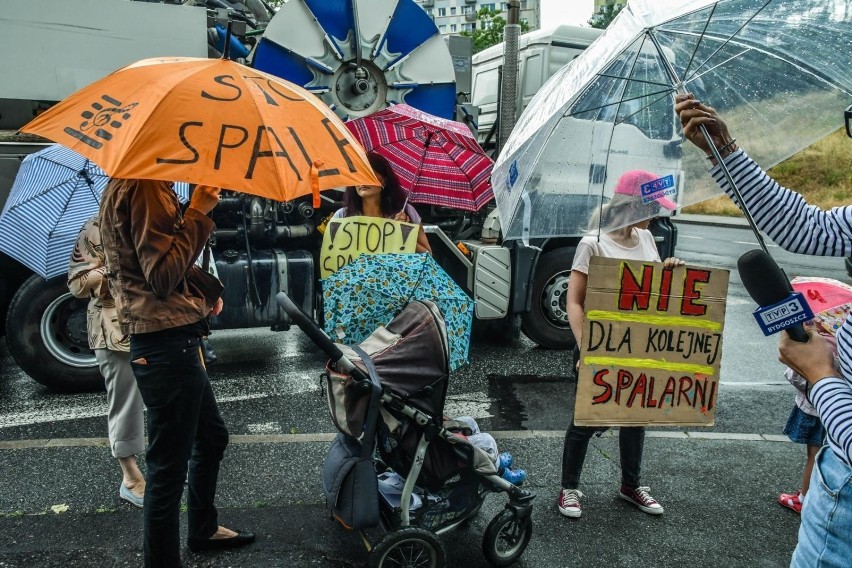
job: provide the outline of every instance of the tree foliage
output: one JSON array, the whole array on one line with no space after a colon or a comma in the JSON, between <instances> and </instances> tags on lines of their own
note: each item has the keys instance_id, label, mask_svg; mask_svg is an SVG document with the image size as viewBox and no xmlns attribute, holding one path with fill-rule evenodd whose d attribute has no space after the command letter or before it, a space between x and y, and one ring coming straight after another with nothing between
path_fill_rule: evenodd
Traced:
<instances>
[{"instance_id":1,"label":"tree foliage","mask_svg":"<svg viewBox=\"0 0 852 568\"><path fill-rule=\"evenodd\" d=\"M483 8L478 11L475 29L472 32L468 31L461 32L461 35L473 38L473 52L476 53L503 41L503 34L506 22L499 11L487 8ZM521 33L525 33L529 31L529 26L525 21L520 22Z\"/></svg>"},{"instance_id":2,"label":"tree foliage","mask_svg":"<svg viewBox=\"0 0 852 568\"><path fill-rule=\"evenodd\" d=\"M602 7L601 11L594 14L588 22L591 27L601 29L607 28L624 6L619 5L617 8L615 4L607 4Z\"/></svg>"}]
</instances>

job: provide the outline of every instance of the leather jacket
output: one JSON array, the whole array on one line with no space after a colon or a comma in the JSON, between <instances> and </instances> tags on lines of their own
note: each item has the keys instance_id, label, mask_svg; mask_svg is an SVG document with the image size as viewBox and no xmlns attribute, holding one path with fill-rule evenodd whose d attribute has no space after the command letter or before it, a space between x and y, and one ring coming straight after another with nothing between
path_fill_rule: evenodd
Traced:
<instances>
[{"instance_id":1,"label":"leather jacket","mask_svg":"<svg viewBox=\"0 0 852 568\"><path fill-rule=\"evenodd\" d=\"M115 300L119 323L123 333L132 335L153 332L196 323L208 315L222 289L217 280L218 291L192 284L204 278L212 278L194 264L214 227L213 220L191 207L181 216L179 202L169 182L149 180L111 179L103 195L100 209L101 233L110 291Z\"/></svg>"}]
</instances>

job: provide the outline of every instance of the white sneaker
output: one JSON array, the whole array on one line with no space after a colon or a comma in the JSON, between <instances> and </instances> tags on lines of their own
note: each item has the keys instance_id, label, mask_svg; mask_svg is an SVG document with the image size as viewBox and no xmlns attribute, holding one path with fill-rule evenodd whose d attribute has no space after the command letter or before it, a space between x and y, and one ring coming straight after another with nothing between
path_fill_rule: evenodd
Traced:
<instances>
[{"instance_id":1,"label":"white sneaker","mask_svg":"<svg viewBox=\"0 0 852 568\"><path fill-rule=\"evenodd\" d=\"M562 488L557 503L560 514L567 517L574 518L580 517L582 513L579 499L584 496L583 493L575 489L566 489Z\"/></svg>"}]
</instances>

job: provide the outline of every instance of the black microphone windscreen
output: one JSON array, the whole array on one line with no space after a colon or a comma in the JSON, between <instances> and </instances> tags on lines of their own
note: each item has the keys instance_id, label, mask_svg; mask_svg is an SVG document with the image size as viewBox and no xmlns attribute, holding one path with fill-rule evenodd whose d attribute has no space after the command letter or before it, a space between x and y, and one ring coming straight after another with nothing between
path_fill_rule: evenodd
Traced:
<instances>
[{"instance_id":1,"label":"black microphone windscreen","mask_svg":"<svg viewBox=\"0 0 852 568\"><path fill-rule=\"evenodd\" d=\"M754 301L760 306L768 306L784 300L793 291L787 276L770 255L759 249L747 251L738 260L738 270L745 288Z\"/></svg>"}]
</instances>

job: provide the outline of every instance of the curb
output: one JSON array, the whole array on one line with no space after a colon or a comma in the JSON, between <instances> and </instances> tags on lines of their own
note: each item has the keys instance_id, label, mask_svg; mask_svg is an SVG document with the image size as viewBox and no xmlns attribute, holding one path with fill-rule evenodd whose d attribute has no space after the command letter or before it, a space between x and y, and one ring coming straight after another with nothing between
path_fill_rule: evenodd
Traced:
<instances>
[{"instance_id":1,"label":"curb","mask_svg":"<svg viewBox=\"0 0 852 568\"><path fill-rule=\"evenodd\" d=\"M699 225L729 228L740 228L749 229L750 227L747 221L743 218L718 216L704 215L688 215L672 216L672 221L679 224Z\"/></svg>"}]
</instances>

